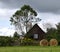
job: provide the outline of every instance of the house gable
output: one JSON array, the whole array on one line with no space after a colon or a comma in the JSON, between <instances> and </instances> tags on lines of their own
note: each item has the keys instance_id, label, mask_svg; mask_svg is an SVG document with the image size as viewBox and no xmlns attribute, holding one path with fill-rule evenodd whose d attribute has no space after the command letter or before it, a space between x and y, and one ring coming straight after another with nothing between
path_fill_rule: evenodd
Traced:
<instances>
[{"instance_id":1,"label":"house gable","mask_svg":"<svg viewBox=\"0 0 60 52\"><path fill-rule=\"evenodd\" d=\"M35 36L38 36L36 37L37 38L37 40L41 40L41 39L45 38L45 32L36 24L26 34L26 37L34 39L34 34ZM37 37L38 37L38 38Z\"/></svg>"}]
</instances>

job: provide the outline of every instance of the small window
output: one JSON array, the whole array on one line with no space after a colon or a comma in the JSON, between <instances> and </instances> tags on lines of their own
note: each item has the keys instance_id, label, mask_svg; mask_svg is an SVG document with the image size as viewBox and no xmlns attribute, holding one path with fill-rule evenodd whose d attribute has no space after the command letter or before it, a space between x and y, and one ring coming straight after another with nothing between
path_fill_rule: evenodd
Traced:
<instances>
[{"instance_id":1,"label":"small window","mask_svg":"<svg viewBox=\"0 0 60 52\"><path fill-rule=\"evenodd\" d=\"M38 34L34 34L34 39L38 39Z\"/></svg>"}]
</instances>

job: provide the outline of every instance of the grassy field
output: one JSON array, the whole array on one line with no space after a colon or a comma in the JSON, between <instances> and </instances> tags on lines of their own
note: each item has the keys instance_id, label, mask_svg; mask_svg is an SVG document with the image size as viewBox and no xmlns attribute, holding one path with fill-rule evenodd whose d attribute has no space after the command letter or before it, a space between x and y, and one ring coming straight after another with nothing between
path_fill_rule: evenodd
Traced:
<instances>
[{"instance_id":1,"label":"grassy field","mask_svg":"<svg viewBox=\"0 0 60 52\"><path fill-rule=\"evenodd\" d=\"M60 46L54 47L46 47L34 46L23 46L19 47L0 47L0 52L60 52Z\"/></svg>"}]
</instances>

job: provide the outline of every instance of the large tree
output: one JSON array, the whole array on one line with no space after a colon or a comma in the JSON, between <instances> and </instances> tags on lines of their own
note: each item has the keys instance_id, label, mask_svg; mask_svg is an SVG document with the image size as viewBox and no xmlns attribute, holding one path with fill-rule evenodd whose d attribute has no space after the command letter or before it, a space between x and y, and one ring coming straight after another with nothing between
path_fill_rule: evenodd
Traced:
<instances>
[{"instance_id":1,"label":"large tree","mask_svg":"<svg viewBox=\"0 0 60 52\"><path fill-rule=\"evenodd\" d=\"M10 18L11 23L14 25L18 33L18 31L21 33L24 33L23 29L24 31L24 27L27 33L28 29L30 29L32 25L32 22L36 22L42 20L38 18L36 18L37 14L37 13L34 9L33 11L33 7L32 9L29 5L25 5L21 7L21 9L16 11L14 15ZM20 31L21 31L22 32L20 32Z\"/></svg>"}]
</instances>

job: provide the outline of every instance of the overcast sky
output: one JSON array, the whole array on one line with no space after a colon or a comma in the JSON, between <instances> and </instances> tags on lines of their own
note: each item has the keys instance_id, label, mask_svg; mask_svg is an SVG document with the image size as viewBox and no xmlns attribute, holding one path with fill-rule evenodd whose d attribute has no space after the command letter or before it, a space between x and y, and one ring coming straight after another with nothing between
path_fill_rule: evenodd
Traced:
<instances>
[{"instance_id":1,"label":"overcast sky","mask_svg":"<svg viewBox=\"0 0 60 52\"><path fill-rule=\"evenodd\" d=\"M14 32L14 28L10 25L9 18L10 20L9 16L10 17L14 14L16 10L20 9L24 4L29 5L38 12L38 17L39 17L43 20L39 23L43 24L44 23L52 23L53 26L54 24L60 22L60 0L0 0L0 35L2 35L3 37L4 34L9 35L13 34L11 33ZM42 25L41 24L41 26L42 26ZM9 30L8 31L8 29L9 29ZM8 32L8 33L7 34L7 32Z\"/></svg>"}]
</instances>

